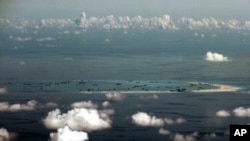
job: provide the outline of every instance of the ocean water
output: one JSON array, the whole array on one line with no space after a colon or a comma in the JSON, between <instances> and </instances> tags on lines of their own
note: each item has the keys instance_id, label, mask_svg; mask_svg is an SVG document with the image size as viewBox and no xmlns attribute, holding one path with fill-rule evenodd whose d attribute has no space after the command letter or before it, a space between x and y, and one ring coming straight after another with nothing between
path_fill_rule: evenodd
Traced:
<instances>
[{"instance_id":1,"label":"ocean water","mask_svg":"<svg viewBox=\"0 0 250 141\"><path fill-rule=\"evenodd\" d=\"M148 94L147 95L141 94L127 94L125 100L119 101L109 100L115 112L111 119L112 119L112 127L104 130L90 132L89 135L90 140L159 140L172 141L175 133L178 133L184 135L191 135L195 132L198 132L196 139L201 140L226 141L230 139L228 133L230 124L249 124L249 118L241 118L232 116L224 118L215 115L218 110L225 109L230 111L240 106L249 107L249 94L233 93L182 93L178 94L174 93L168 93L166 94L155 94L159 99L151 99L152 95ZM10 112L1 112L1 125L9 130L9 131L18 133L16 140L24 141L41 140L48 140L50 132L55 132L55 130L49 130L44 127L41 120L46 117L48 112L54 110L53 108L45 108L43 109L39 109L32 111ZM59 93L14 93L6 95L0 97L2 101L8 101L11 103L25 103L29 100L34 99L41 103L45 103L48 101L55 101L63 112L68 112L71 103L78 101L82 101L89 100L100 105L104 101L108 100L103 94L92 94L66 93L65 94ZM186 119L186 122L182 124L164 125L162 128L166 129L172 132L172 135L163 135L159 134L160 127L140 127L132 123L131 116L139 111L143 111L162 118L166 117L174 119L180 117ZM210 134L216 134L216 137L211 137Z\"/></svg>"},{"instance_id":2,"label":"ocean water","mask_svg":"<svg viewBox=\"0 0 250 141\"><path fill-rule=\"evenodd\" d=\"M51 102L57 103L57 107L41 107L31 111L20 111L16 112L0 111L0 126L17 135L15 141L39 141L50 140L50 133L56 130L46 128L42 121L49 112L57 108L65 113L71 109L70 105L75 102L88 101L98 104L100 109L103 102L108 101L115 113L110 116L112 123L111 127L106 129L88 132L89 141L149 140L160 141L177 141L176 136L177 134L187 139L189 136L193 140L203 141L207 140L216 141L229 141L229 124L249 124L249 117L240 117L234 114L233 110L239 107L249 108L250 54L250 43L248 39L250 34L232 30L201 30L197 31L189 30L166 31L162 30L112 30L80 30L80 34L74 34L75 28L69 28L70 34L62 34L66 29L36 29L37 33L33 33L34 29L27 29L23 31L6 28L1 28L2 32L0 39L1 43L0 62L0 87L8 90L0 95L0 102L18 103L23 104L31 100L37 100L41 105ZM140 126L133 123L132 116L138 112L144 112L161 119L168 118L174 119L183 118L186 122L179 124L165 124L161 126ZM240 91L227 92L195 93L190 90L202 88L190 87L190 82L200 82L231 85L241 87ZM128 94L124 94L121 100L110 99L102 91L118 92L122 90L130 90L137 85L141 85L133 90L146 91L139 93L135 91ZM208 51L221 53L230 59L225 62L214 62L206 61L205 56ZM227 110L231 116L220 117L215 114L220 110ZM166 93L148 93L147 90L174 90ZM161 128L172 133L166 135L158 133ZM16 37L32 37L26 41L18 41ZM53 40L43 41L35 40L50 36ZM185 88L185 91L177 92L176 88ZM204 34L204 37L194 35L198 32ZM205 85L204 89L213 87L210 85ZM94 93L83 93L94 89ZM80 85L79 82L86 82Z\"/></svg>"}]
</instances>

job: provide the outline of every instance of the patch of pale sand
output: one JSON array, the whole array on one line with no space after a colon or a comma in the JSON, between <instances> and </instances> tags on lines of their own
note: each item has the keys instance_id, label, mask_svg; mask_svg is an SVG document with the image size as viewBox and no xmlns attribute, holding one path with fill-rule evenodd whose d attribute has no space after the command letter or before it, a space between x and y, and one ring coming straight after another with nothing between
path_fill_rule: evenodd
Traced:
<instances>
[{"instance_id":1,"label":"patch of pale sand","mask_svg":"<svg viewBox=\"0 0 250 141\"><path fill-rule=\"evenodd\" d=\"M192 92L232 92L237 91L241 88L240 87L232 86L233 85L218 84L211 84L209 85L213 86L217 88L210 89L206 89L196 90L192 90Z\"/></svg>"}]
</instances>

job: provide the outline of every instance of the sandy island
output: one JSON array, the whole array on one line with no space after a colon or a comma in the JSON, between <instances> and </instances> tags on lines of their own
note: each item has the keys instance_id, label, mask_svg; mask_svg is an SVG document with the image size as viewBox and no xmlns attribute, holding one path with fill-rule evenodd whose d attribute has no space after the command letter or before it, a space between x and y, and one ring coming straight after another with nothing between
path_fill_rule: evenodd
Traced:
<instances>
[{"instance_id":1,"label":"sandy island","mask_svg":"<svg viewBox=\"0 0 250 141\"><path fill-rule=\"evenodd\" d=\"M213 86L217 88L209 89L204 89L196 90L192 90L192 92L232 92L237 91L241 89L240 87L232 86L233 85L218 84L211 84L209 85Z\"/></svg>"}]
</instances>

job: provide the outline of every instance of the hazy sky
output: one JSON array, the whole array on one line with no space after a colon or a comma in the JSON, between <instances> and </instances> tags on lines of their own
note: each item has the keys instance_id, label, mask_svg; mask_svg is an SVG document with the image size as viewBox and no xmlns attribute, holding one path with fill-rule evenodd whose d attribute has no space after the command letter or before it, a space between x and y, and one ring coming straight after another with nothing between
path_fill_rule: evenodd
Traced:
<instances>
[{"instance_id":1,"label":"hazy sky","mask_svg":"<svg viewBox=\"0 0 250 141\"><path fill-rule=\"evenodd\" d=\"M77 18L82 11L86 12L87 16L106 16L112 14L115 16L135 16L140 15L146 17L159 16L165 14L169 14L170 16L178 18L183 16L196 18L208 17L225 18L250 19L250 1L248 0L0 0L0 17L14 17L37 18L57 17L62 18Z\"/></svg>"}]
</instances>

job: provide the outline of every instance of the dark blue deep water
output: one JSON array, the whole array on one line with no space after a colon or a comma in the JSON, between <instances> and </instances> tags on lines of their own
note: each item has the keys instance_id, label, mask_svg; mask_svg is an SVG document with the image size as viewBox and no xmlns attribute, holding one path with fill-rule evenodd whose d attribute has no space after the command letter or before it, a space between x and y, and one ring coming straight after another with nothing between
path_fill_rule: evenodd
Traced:
<instances>
[{"instance_id":1,"label":"dark blue deep water","mask_svg":"<svg viewBox=\"0 0 250 141\"><path fill-rule=\"evenodd\" d=\"M249 107L249 94L236 92L228 93L224 93L175 93L157 94L158 99L147 99L142 97L152 96L149 94L127 94L125 99L121 101L110 101L115 113L111 118L113 122L111 128L99 131L96 131L89 133L90 140L101 141L108 140L112 141L119 140L162 140L167 141L174 140L168 135L160 135L159 132L160 127L142 127L134 125L130 116L139 111L150 113L158 117L165 117L174 118L181 117L186 119L186 123L174 125L166 125L162 128L167 129L173 133L178 133L184 135L189 135L198 132L197 140L227 141L229 137L228 133L230 124L249 124L249 118L241 118L232 116L224 118L215 116L215 113L219 110L223 109L230 110L240 106ZM33 111L14 112L16 113L8 112L0 112L1 120L0 125L6 128L10 131L18 132L18 141L47 140L49 139L49 133L53 131L45 128L42 123L41 120L46 117L47 113L54 108L46 108ZM59 93L14 93L0 96L2 101L8 101L11 103L25 103L29 100L33 99L43 103L50 101L56 102L60 105L58 108L65 112L69 109L71 102L90 100L93 102L101 105L102 102L107 100L103 94L92 94L66 93L65 94ZM217 134L214 138L207 136L213 133Z\"/></svg>"}]
</instances>

